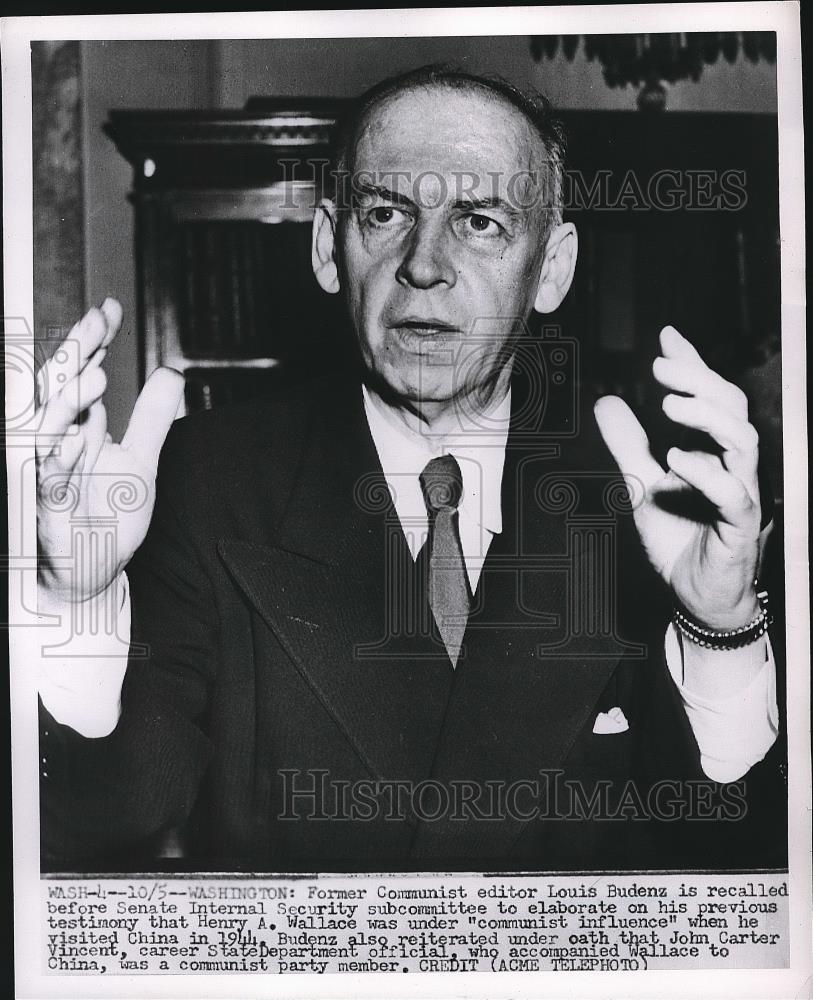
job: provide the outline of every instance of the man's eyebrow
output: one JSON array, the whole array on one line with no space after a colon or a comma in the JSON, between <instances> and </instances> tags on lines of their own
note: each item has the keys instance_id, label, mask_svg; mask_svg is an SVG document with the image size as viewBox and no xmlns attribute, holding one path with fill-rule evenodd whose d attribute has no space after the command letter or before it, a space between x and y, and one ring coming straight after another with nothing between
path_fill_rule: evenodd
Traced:
<instances>
[{"instance_id":1,"label":"man's eyebrow","mask_svg":"<svg viewBox=\"0 0 813 1000\"><path fill-rule=\"evenodd\" d=\"M522 217L525 213L522 207L513 204L505 199L498 196L490 196L478 198L462 198L454 202L452 207L456 210L472 211L485 210L500 210L513 219ZM378 197L393 204L411 208L417 207L415 202L404 194L394 191L383 185L369 183L360 179L357 183L357 189L360 193Z\"/></svg>"},{"instance_id":2,"label":"man's eyebrow","mask_svg":"<svg viewBox=\"0 0 813 1000\"><path fill-rule=\"evenodd\" d=\"M498 196L474 198L467 198L461 199L455 202L453 207L458 210L466 210L470 211L485 210L500 210L512 217L521 217L524 213L522 208Z\"/></svg>"},{"instance_id":3,"label":"man's eyebrow","mask_svg":"<svg viewBox=\"0 0 813 1000\"><path fill-rule=\"evenodd\" d=\"M379 197L383 200L391 202L398 205L414 208L415 204L411 199L400 193L381 185L369 184L364 181L357 181L357 188L361 193Z\"/></svg>"}]
</instances>

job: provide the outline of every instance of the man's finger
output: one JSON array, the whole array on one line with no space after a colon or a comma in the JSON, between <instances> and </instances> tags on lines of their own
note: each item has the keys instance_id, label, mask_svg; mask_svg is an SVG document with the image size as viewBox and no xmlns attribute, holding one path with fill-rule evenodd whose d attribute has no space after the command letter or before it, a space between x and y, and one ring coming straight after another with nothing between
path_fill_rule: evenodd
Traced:
<instances>
[{"instance_id":1,"label":"man's finger","mask_svg":"<svg viewBox=\"0 0 813 1000\"><path fill-rule=\"evenodd\" d=\"M41 424L37 434L37 453L41 459L52 450L76 421L79 415L103 395L107 382L106 375L100 367L93 365L86 368L54 398L45 407Z\"/></svg>"},{"instance_id":2,"label":"man's finger","mask_svg":"<svg viewBox=\"0 0 813 1000\"><path fill-rule=\"evenodd\" d=\"M664 475L664 471L651 454L648 437L640 423L628 405L617 396L605 396L598 400L593 410L602 436L622 474L634 476L641 480L647 490Z\"/></svg>"},{"instance_id":3,"label":"man's finger","mask_svg":"<svg viewBox=\"0 0 813 1000\"><path fill-rule=\"evenodd\" d=\"M696 348L672 326L666 326L661 330L659 339L662 353L666 358L690 362L699 363L705 366L705 363Z\"/></svg>"},{"instance_id":4,"label":"man's finger","mask_svg":"<svg viewBox=\"0 0 813 1000\"><path fill-rule=\"evenodd\" d=\"M134 451L151 470L157 469L159 454L170 427L178 411L184 389L184 380L181 374L169 368L159 368L148 379L137 400L121 446Z\"/></svg>"},{"instance_id":5,"label":"man's finger","mask_svg":"<svg viewBox=\"0 0 813 1000\"><path fill-rule=\"evenodd\" d=\"M705 432L723 449L722 462L726 470L738 478L755 503L759 503L759 490L757 474L759 451L759 440L757 430L744 419L735 417L721 406L707 401L695 398L667 395L664 399L663 408L668 417L684 425Z\"/></svg>"},{"instance_id":6,"label":"man's finger","mask_svg":"<svg viewBox=\"0 0 813 1000\"><path fill-rule=\"evenodd\" d=\"M667 454L667 464L673 472L708 499L718 510L722 519L735 526L742 527L745 520L755 518L759 524L759 512L753 499L740 480L717 463L709 462L709 456L695 452L690 452L672 447Z\"/></svg>"},{"instance_id":7,"label":"man's finger","mask_svg":"<svg viewBox=\"0 0 813 1000\"><path fill-rule=\"evenodd\" d=\"M107 421L104 403L100 399L93 403L88 410L87 418L83 427L86 443L85 469L92 474L99 454L107 439Z\"/></svg>"},{"instance_id":8,"label":"man's finger","mask_svg":"<svg viewBox=\"0 0 813 1000\"><path fill-rule=\"evenodd\" d=\"M686 454L692 456L693 466L699 470L704 466L708 475L715 475L721 472L728 473L720 458L716 455L707 452L699 451L688 451L675 447L670 450L679 455Z\"/></svg>"},{"instance_id":9,"label":"man's finger","mask_svg":"<svg viewBox=\"0 0 813 1000\"><path fill-rule=\"evenodd\" d=\"M662 406L664 411L669 418L683 425L709 434L718 445L726 452L735 450L747 455L756 462L758 443L758 435L753 426L745 420L734 416L720 404L696 397L688 397L669 394L664 397Z\"/></svg>"},{"instance_id":10,"label":"man's finger","mask_svg":"<svg viewBox=\"0 0 813 1000\"><path fill-rule=\"evenodd\" d=\"M112 299L106 299L100 308L91 308L71 330L55 353L43 366L37 376L39 403L43 405L62 391L67 384L78 376L90 362L99 364L104 358L103 352L117 333L121 323L122 312L120 304Z\"/></svg>"},{"instance_id":11,"label":"man's finger","mask_svg":"<svg viewBox=\"0 0 813 1000\"><path fill-rule=\"evenodd\" d=\"M107 348L120 330L123 317L123 309L119 301L111 297L107 297L102 303L100 309L107 322L107 332L101 346Z\"/></svg>"},{"instance_id":12,"label":"man's finger","mask_svg":"<svg viewBox=\"0 0 813 1000\"><path fill-rule=\"evenodd\" d=\"M676 392L700 397L718 402L731 412L735 417L747 419L748 409L747 397L739 388L705 365L680 359L668 358L660 356L653 362L653 375L661 385Z\"/></svg>"}]
</instances>

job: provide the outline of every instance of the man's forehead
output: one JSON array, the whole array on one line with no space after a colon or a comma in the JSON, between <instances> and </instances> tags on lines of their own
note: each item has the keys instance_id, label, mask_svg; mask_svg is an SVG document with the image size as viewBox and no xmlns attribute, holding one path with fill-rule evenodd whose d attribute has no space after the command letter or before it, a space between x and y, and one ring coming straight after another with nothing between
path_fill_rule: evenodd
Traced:
<instances>
[{"instance_id":1,"label":"man's forehead","mask_svg":"<svg viewBox=\"0 0 813 1000\"><path fill-rule=\"evenodd\" d=\"M444 176L472 173L482 177L483 184L505 186L509 178L544 168L545 147L534 127L517 108L484 88L459 89L435 84L402 92L384 99L369 111L357 136L353 160L356 171L387 172L399 180L398 190L408 187L417 172L428 171Z\"/></svg>"}]
</instances>

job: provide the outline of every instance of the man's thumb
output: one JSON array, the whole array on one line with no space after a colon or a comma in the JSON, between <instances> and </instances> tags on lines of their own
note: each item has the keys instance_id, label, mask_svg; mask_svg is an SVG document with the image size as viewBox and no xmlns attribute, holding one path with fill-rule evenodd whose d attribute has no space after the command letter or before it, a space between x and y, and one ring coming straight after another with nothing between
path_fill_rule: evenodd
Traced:
<instances>
[{"instance_id":1,"label":"man's thumb","mask_svg":"<svg viewBox=\"0 0 813 1000\"><path fill-rule=\"evenodd\" d=\"M663 476L664 471L652 456L646 432L629 406L619 397L610 395L599 398L594 407L594 414L601 434L607 447L623 475L636 477L648 489Z\"/></svg>"},{"instance_id":2,"label":"man's thumb","mask_svg":"<svg viewBox=\"0 0 813 1000\"><path fill-rule=\"evenodd\" d=\"M122 445L136 453L151 469L156 469L161 448L171 425L179 409L184 389L183 375L173 369L162 367L153 372L148 379L135 404Z\"/></svg>"}]
</instances>

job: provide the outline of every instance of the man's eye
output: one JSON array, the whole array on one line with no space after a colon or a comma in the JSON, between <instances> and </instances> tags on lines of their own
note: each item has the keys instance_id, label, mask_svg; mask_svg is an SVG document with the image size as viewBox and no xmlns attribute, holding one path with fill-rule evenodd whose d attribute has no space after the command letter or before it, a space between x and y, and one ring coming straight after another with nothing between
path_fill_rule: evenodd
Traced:
<instances>
[{"instance_id":1,"label":"man's eye","mask_svg":"<svg viewBox=\"0 0 813 1000\"><path fill-rule=\"evenodd\" d=\"M368 220L374 225L378 227L390 227L401 222L404 216L404 212L392 206L377 206L371 210L368 216Z\"/></svg>"},{"instance_id":2,"label":"man's eye","mask_svg":"<svg viewBox=\"0 0 813 1000\"><path fill-rule=\"evenodd\" d=\"M495 235L499 232L501 227L493 219L480 214L474 213L466 216L467 227L478 234Z\"/></svg>"}]
</instances>

